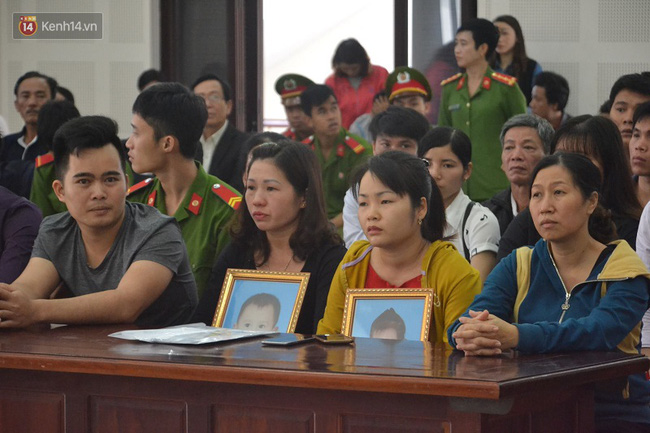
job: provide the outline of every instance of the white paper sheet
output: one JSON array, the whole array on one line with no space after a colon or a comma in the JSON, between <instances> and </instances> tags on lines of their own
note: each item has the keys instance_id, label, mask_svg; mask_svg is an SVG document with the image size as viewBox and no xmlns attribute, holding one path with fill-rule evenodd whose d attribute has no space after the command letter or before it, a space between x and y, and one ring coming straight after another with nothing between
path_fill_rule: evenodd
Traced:
<instances>
[{"instance_id":1,"label":"white paper sheet","mask_svg":"<svg viewBox=\"0 0 650 433\"><path fill-rule=\"evenodd\" d=\"M208 326L203 323L190 324L158 329L130 330L113 333L108 336L128 340L135 340L152 343L177 344L181 344L196 345L214 343L256 337L273 335L279 332L252 331L224 328L219 328Z\"/></svg>"}]
</instances>

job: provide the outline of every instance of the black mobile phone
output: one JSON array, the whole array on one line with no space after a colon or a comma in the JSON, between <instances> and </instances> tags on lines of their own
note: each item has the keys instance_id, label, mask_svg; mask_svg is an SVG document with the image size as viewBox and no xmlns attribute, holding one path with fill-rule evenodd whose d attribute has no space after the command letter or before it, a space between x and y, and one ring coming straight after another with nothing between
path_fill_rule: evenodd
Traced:
<instances>
[{"instance_id":1,"label":"black mobile phone","mask_svg":"<svg viewBox=\"0 0 650 433\"><path fill-rule=\"evenodd\" d=\"M315 335L316 340L323 343L328 344L349 344L354 342L354 337L351 337L340 334L324 334L320 335Z\"/></svg>"},{"instance_id":2,"label":"black mobile phone","mask_svg":"<svg viewBox=\"0 0 650 433\"><path fill-rule=\"evenodd\" d=\"M265 345L276 346L291 346L315 340L313 336L300 334L284 334L277 337L260 342Z\"/></svg>"}]
</instances>

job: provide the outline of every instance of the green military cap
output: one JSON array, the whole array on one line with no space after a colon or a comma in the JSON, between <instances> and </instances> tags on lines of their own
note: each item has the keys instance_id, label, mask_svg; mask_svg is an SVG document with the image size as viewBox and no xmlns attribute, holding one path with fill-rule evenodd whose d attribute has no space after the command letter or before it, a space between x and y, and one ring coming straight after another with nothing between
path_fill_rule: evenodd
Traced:
<instances>
[{"instance_id":1,"label":"green military cap","mask_svg":"<svg viewBox=\"0 0 650 433\"><path fill-rule=\"evenodd\" d=\"M387 77L385 90L388 96L389 102L392 102L394 98L406 93L414 93L423 95L426 101L431 100L432 95L432 91L429 83L425 76L419 71L413 68L403 66L396 69Z\"/></svg>"},{"instance_id":2,"label":"green military cap","mask_svg":"<svg viewBox=\"0 0 650 433\"><path fill-rule=\"evenodd\" d=\"M279 77L275 84L275 90L281 97L281 101L283 105L295 105L300 104L300 96L304 90L311 85L315 84L313 81L306 77L298 74L286 74L280 77Z\"/></svg>"}]
</instances>

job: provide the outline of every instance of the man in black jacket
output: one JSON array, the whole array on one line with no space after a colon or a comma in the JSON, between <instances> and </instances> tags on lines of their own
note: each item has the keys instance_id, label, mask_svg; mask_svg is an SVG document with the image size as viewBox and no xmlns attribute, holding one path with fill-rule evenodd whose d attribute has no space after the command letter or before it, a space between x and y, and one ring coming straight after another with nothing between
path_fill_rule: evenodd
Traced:
<instances>
[{"instance_id":1,"label":"man in black jacket","mask_svg":"<svg viewBox=\"0 0 650 433\"><path fill-rule=\"evenodd\" d=\"M532 99L528 106L531 108L532 113L549 121L555 130L565 124L567 120L572 117L565 112L570 92L568 81L562 76L554 72L544 71L535 78L534 85L532 91Z\"/></svg>"},{"instance_id":2,"label":"man in black jacket","mask_svg":"<svg viewBox=\"0 0 650 433\"><path fill-rule=\"evenodd\" d=\"M57 81L36 71L30 71L18 78L14 88L15 99L14 104L17 111L25 123L21 131L4 137L4 142L0 147L0 185L4 186L17 194L28 198L32 182L35 158L46 153L48 149L43 142L39 144L37 134L37 124L40 108L55 97L57 86Z\"/></svg>"},{"instance_id":3,"label":"man in black jacket","mask_svg":"<svg viewBox=\"0 0 650 433\"><path fill-rule=\"evenodd\" d=\"M508 188L496 194L490 199L482 203L492 211L497 218L502 236L514 216L528 207L530 177L537 163L550 152L550 145L554 132L553 128L548 121L537 116L526 114L521 114L512 117L503 126L500 135L502 150L501 158L502 162L501 168L505 173L510 184Z\"/></svg>"},{"instance_id":4,"label":"man in black jacket","mask_svg":"<svg viewBox=\"0 0 650 433\"><path fill-rule=\"evenodd\" d=\"M242 188L241 182L242 176L240 159L245 157L242 143L248 138L247 134L236 129L227 119L233 108L231 96L231 89L227 82L213 74L207 74L198 78L192 85L192 89L196 95L200 96L204 99L208 113L208 117L200 140L203 154L202 163L208 173L241 190Z\"/></svg>"}]
</instances>

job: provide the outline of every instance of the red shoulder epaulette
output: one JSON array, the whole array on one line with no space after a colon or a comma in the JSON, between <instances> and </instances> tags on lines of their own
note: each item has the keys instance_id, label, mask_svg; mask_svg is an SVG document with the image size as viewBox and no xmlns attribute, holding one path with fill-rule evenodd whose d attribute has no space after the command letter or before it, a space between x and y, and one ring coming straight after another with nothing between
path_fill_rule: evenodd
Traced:
<instances>
[{"instance_id":1,"label":"red shoulder epaulette","mask_svg":"<svg viewBox=\"0 0 650 433\"><path fill-rule=\"evenodd\" d=\"M363 153L365 149L363 145L357 141L352 137L348 135L347 134L344 140L345 144L357 154L359 154Z\"/></svg>"},{"instance_id":2,"label":"red shoulder epaulette","mask_svg":"<svg viewBox=\"0 0 650 433\"><path fill-rule=\"evenodd\" d=\"M493 79L509 86L513 86L517 82L517 78L508 75L497 72L493 72L491 75Z\"/></svg>"},{"instance_id":3,"label":"red shoulder epaulette","mask_svg":"<svg viewBox=\"0 0 650 433\"><path fill-rule=\"evenodd\" d=\"M311 135L300 142L302 143L309 146L312 150L316 150L315 149L314 141L315 139L314 135Z\"/></svg>"},{"instance_id":4,"label":"red shoulder epaulette","mask_svg":"<svg viewBox=\"0 0 650 433\"><path fill-rule=\"evenodd\" d=\"M127 196L143 188L153 181L153 178L148 178L128 188L127 192Z\"/></svg>"},{"instance_id":5,"label":"red shoulder epaulette","mask_svg":"<svg viewBox=\"0 0 650 433\"><path fill-rule=\"evenodd\" d=\"M442 86L443 86L454 81L455 81L461 77L462 77L463 74L462 73L458 73L444 80L439 84Z\"/></svg>"},{"instance_id":6,"label":"red shoulder epaulette","mask_svg":"<svg viewBox=\"0 0 650 433\"><path fill-rule=\"evenodd\" d=\"M296 139L296 135L292 128L288 128L281 134L284 136L292 140L294 140Z\"/></svg>"},{"instance_id":7,"label":"red shoulder epaulette","mask_svg":"<svg viewBox=\"0 0 650 433\"><path fill-rule=\"evenodd\" d=\"M234 209L237 210L240 204L242 199L241 195L230 187L224 184L215 183L212 187L212 192Z\"/></svg>"},{"instance_id":8,"label":"red shoulder epaulette","mask_svg":"<svg viewBox=\"0 0 650 433\"><path fill-rule=\"evenodd\" d=\"M52 163L54 159L53 153L49 152L48 153L41 155L36 158L35 164L36 168Z\"/></svg>"}]
</instances>

